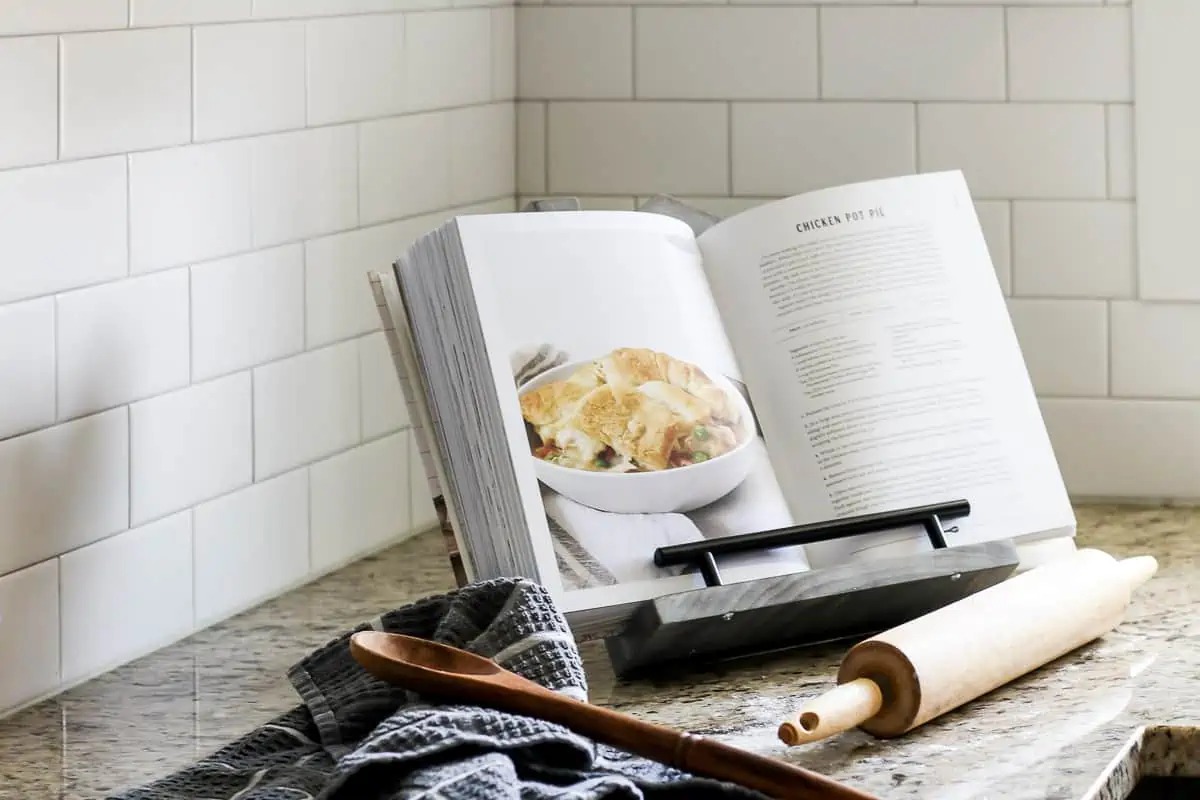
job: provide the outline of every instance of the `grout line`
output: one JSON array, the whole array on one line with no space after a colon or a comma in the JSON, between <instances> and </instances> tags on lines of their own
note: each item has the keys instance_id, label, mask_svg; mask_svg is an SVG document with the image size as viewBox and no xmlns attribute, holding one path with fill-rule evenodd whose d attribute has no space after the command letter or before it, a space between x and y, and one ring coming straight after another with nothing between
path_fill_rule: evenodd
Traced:
<instances>
[{"instance_id":1,"label":"grout line","mask_svg":"<svg viewBox=\"0 0 1200 800\"><path fill-rule=\"evenodd\" d=\"M188 355L188 380L189 386L195 382L195 353L196 339L194 325L195 320L194 307L193 280L193 269L189 266L186 270L187 276L187 291L188 299L187 303L189 340Z\"/></svg>"},{"instance_id":2,"label":"grout line","mask_svg":"<svg viewBox=\"0 0 1200 800\"><path fill-rule=\"evenodd\" d=\"M259 482L258 474L256 423L256 416L255 412L256 396L255 388L258 369L256 367L248 370L249 375L250 393L250 438L251 460L251 484Z\"/></svg>"},{"instance_id":3,"label":"grout line","mask_svg":"<svg viewBox=\"0 0 1200 800\"><path fill-rule=\"evenodd\" d=\"M912 105L913 145L913 159L914 171L919 173L921 170L920 145L919 103L915 102Z\"/></svg>"},{"instance_id":4,"label":"grout line","mask_svg":"<svg viewBox=\"0 0 1200 800\"><path fill-rule=\"evenodd\" d=\"M727 191L730 197L735 194L734 173L734 134L733 115L734 111L732 102L726 105L726 132L727 140L726 144L727 160Z\"/></svg>"},{"instance_id":5,"label":"grout line","mask_svg":"<svg viewBox=\"0 0 1200 800\"><path fill-rule=\"evenodd\" d=\"M638 60L637 56L638 48L638 19L639 15L636 6L630 6L629 10L630 14L631 38L631 52L630 95L633 100L639 99L637 90L638 80Z\"/></svg>"},{"instance_id":6,"label":"grout line","mask_svg":"<svg viewBox=\"0 0 1200 800\"><path fill-rule=\"evenodd\" d=\"M133 425L131 405L125 405L127 439L126 443L127 469L127 511L125 523L125 530L133 529L133 487L134 483L133 466ZM122 531L118 531L110 535L116 535Z\"/></svg>"},{"instance_id":7,"label":"grout line","mask_svg":"<svg viewBox=\"0 0 1200 800\"><path fill-rule=\"evenodd\" d=\"M1002 18L1003 60L1004 64L1003 72L1004 82L1004 100L1006 103L1011 101L1011 68L1009 50L1009 12L1008 7L1001 8Z\"/></svg>"},{"instance_id":8,"label":"grout line","mask_svg":"<svg viewBox=\"0 0 1200 800\"><path fill-rule=\"evenodd\" d=\"M311 465L305 465L303 468L305 475L306 491L307 513L307 559L306 574L312 573L313 557L313 504L312 499L313 495L312 484Z\"/></svg>"},{"instance_id":9,"label":"grout line","mask_svg":"<svg viewBox=\"0 0 1200 800\"><path fill-rule=\"evenodd\" d=\"M195 506L192 506L189 510L191 557L191 604L192 610L191 631L196 631L198 619L197 600L197 581L196 577L197 569L197 543Z\"/></svg>"},{"instance_id":10,"label":"grout line","mask_svg":"<svg viewBox=\"0 0 1200 800\"><path fill-rule=\"evenodd\" d=\"M362 225L362 214L361 203L363 179L361 164L362 145L361 141L363 124L359 123L354 125L354 167L355 173L354 214L356 228Z\"/></svg>"},{"instance_id":11,"label":"grout line","mask_svg":"<svg viewBox=\"0 0 1200 800\"><path fill-rule=\"evenodd\" d=\"M551 134L550 123L550 101L542 101L543 164L543 193L550 194L550 138Z\"/></svg>"},{"instance_id":12,"label":"grout line","mask_svg":"<svg viewBox=\"0 0 1200 800\"><path fill-rule=\"evenodd\" d=\"M61 555L54 557L56 573L57 596L58 660L58 672L56 684L61 685L63 681L64 669L64 641L63 618L63 587ZM61 741L67 741L65 737L65 715L62 722L64 735Z\"/></svg>"},{"instance_id":13,"label":"grout line","mask_svg":"<svg viewBox=\"0 0 1200 800\"><path fill-rule=\"evenodd\" d=\"M1009 284L1008 291L1010 296L1015 295L1017 265L1017 260L1015 256L1016 250L1015 246L1016 242L1015 223L1015 205L1010 199L1007 203L1008 229L1009 271Z\"/></svg>"},{"instance_id":14,"label":"grout line","mask_svg":"<svg viewBox=\"0 0 1200 800\"><path fill-rule=\"evenodd\" d=\"M1113 199L1112 163L1112 155L1113 151L1111 138L1110 111L1110 104L1102 104L1102 109L1104 133L1104 141L1105 155L1104 159L1105 167L1105 193L1107 198Z\"/></svg>"},{"instance_id":15,"label":"grout line","mask_svg":"<svg viewBox=\"0 0 1200 800\"><path fill-rule=\"evenodd\" d=\"M133 258L132 247L132 155L127 154L124 156L125 176L125 263L126 270L124 275L114 280L120 280L132 276L132 262Z\"/></svg>"},{"instance_id":16,"label":"grout line","mask_svg":"<svg viewBox=\"0 0 1200 800\"><path fill-rule=\"evenodd\" d=\"M815 52L816 58L816 77L817 81L816 92L816 99L821 100L824 96L824 77L823 58L824 52L822 42L822 25L823 21L822 10L822 6L817 6L815 10L816 38Z\"/></svg>"},{"instance_id":17,"label":"grout line","mask_svg":"<svg viewBox=\"0 0 1200 800\"><path fill-rule=\"evenodd\" d=\"M364 438L365 424L364 419L365 413L364 402L363 379L362 352L362 342L368 337L362 337L356 341L354 354L356 371L356 383L355 387L358 398L357 408L358 410L358 440L361 444Z\"/></svg>"},{"instance_id":18,"label":"grout line","mask_svg":"<svg viewBox=\"0 0 1200 800\"><path fill-rule=\"evenodd\" d=\"M189 127L191 135L190 141L195 144L198 136L196 128L197 124L197 113L196 109L197 101L197 55L195 42L198 28L192 27L189 38L190 56L190 88L191 96L189 106L191 118Z\"/></svg>"},{"instance_id":19,"label":"grout line","mask_svg":"<svg viewBox=\"0 0 1200 800\"><path fill-rule=\"evenodd\" d=\"M309 50L308 23L300 24L302 36L302 55L304 60L303 71L303 99L304 103L303 116L306 128L311 123L310 112L310 99ZM403 27L406 34L408 25L404 24ZM407 49L407 40L401 42Z\"/></svg>"},{"instance_id":20,"label":"grout line","mask_svg":"<svg viewBox=\"0 0 1200 800\"><path fill-rule=\"evenodd\" d=\"M61 372L60 368L61 360L59 349L59 318L58 299L57 296L50 298L52 310L52 345L54 377L53 386L52 416L54 421L51 426L46 426L36 430L41 430L45 427L50 427L59 421L61 410L60 406L61 398L60 378ZM22 434L15 434L14 437Z\"/></svg>"},{"instance_id":21,"label":"grout line","mask_svg":"<svg viewBox=\"0 0 1200 800\"><path fill-rule=\"evenodd\" d=\"M1106 327L1106 394L1111 397L1113 393L1113 326L1112 322L1113 312L1113 301L1109 299L1106 303L1105 323Z\"/></svg>"},{"instance_id":22,"label":"grout line","mask_svg":"<svg viewBox=\"0 0 1200 800\"><path fill-rule=\"evenodd\" d=\"M62 88L65 75L64 65L65 57L63 43L63 38L60 34L56 39L56 106L56 144L55 163L62 160L62 137L64 129L63 110L63 92Z\"/></svg>"}]
</instances>

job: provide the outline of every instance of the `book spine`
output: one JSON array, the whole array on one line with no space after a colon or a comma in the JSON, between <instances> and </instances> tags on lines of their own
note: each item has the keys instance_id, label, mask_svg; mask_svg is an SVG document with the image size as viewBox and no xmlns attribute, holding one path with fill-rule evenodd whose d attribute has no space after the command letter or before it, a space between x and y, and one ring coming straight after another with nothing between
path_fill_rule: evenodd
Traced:
<instances>
[{"instance_id":1,"label":"book spine","mask_svg":"<svg viewBox=\"0 0 1200 800\"><path fill-rule=\"evenodd\" d=\"M457 584L463 587L469 580L469 566L464 558L454 522L454 511L443 490L441 475L444 464L436 448L430 413L420 386L419 368L408 329L408 318L403 306L403 301L392 278L376 272L369 272L368 276L378 312L412 423L412 434L417 444L421 463L432 502Z\"/></svg>"}]
</instances>

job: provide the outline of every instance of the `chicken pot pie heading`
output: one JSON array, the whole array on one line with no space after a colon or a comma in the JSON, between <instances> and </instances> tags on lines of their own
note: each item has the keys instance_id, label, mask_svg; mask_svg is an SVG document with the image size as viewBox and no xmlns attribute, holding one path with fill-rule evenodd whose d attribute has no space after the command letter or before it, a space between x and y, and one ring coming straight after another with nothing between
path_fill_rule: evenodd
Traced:
<instances>
[{"instance_id":1,"label":"chicken pot pie heading","mask_svg":"<svg viewBox=\"0 0 1200 800\"><path fill-rule=\"evenodd\" d=\"M533 450L534 456L566 467L605 472L635 472L664 470L702 462L733 450L743 439L743 426L738 409L729 396L697 366L649 349L621 348L581 366L563 380L551 382L524 393L519 400L524 418L534 429L541 441Z\"/></svg>"}]
</instances>

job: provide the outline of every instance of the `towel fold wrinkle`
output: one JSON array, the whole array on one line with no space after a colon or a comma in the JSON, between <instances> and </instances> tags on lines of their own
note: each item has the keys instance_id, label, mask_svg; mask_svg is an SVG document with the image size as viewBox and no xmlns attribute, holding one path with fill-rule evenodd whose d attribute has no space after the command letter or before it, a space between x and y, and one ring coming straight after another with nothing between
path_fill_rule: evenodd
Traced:
<instances>
[{"instance_id":1,"label":"towel fold wrinkle","mask_svg":"<svg viewBox=\"0 0 1200 800\"><path fill-rule=\"evenodd\" d=\"M577 698L587 698L586 674L565 620L544 588L528 580L503 578L479 582L396 609L341 635L294 665L287 674L301 701L296 707L186 768L144 786L111 796L117 800L484 800L707 800L754 800L762 796L737 786L696 777L597 743L551 722L413 693L380 681L364 671L349 653L349 637L354 631L372 629L429 638L496 659L501 665L549 689Z\"/></svg>"}]
</instances>

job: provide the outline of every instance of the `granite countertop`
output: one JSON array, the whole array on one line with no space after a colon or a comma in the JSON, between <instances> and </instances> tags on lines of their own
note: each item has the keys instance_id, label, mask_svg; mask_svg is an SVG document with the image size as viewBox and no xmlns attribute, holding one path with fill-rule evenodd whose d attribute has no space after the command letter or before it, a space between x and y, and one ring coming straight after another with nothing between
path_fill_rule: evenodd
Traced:
<instances>
[{"instance_id":1,"label":"granite countertop","mask_svg":"<svg viewBox=\"0 0 1200 800\"><path fill-rule=\"evenodd\" d=\"M1151 553L1160 559L1160 573L1138 593L1123 625L1101 640L898 739L882 742L858 730L803 748L784 748L775 737L776 725L803 700L829 688L845 647L832 645L747 659L671 678L625 682L614 680L599 643L585 644L592 700L650 720L690 730L811 768L886 798L1107 800L1127 795L1141 763L1148 773L1200 773L1200 701L1200 509L1079 508L1079 545L1097 547L1118 556ZM388 609L454 586L439 535L426 533L0 722L0 798L95 798L117 788L149 781L191 762L298 703L284 673L294 661L348 627Z\"/></svg>"}]
</instances>

